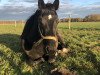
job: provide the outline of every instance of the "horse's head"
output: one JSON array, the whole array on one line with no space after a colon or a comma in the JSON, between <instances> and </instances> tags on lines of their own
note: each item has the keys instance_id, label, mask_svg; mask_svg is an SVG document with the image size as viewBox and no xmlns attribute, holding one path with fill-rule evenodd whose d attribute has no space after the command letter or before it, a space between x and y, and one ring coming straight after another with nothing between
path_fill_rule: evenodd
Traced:
<instances>
[{"instance_id":1,"label":"horse's head","mask_svg":"<svg viewBox=\"0 0 100 75\"><path fill-rule=\"evenodd\" d=\"M58 40L56 35L57 29L58 20L58 16L56 12L57 8L58 10L59 4L59 0L55 0L53 4L49 3L45 4L43 0L38 0L38 10L40 13L40 15L38 20L39 26L38 24L39 31L41 35L41 36L44 40L43 41L45 48L44 47L45 51L45 55L43 56L48 57L48 61L51 62L53 62L56 56L57 50L57 46Z\"/></svg>"}]
</instances>

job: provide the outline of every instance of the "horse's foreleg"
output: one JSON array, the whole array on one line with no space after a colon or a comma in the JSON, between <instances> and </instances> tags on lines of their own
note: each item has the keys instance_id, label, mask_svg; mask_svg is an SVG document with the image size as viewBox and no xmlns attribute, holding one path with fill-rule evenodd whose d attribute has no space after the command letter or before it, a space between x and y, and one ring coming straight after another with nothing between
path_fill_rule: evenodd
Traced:
<instances>
[{"instance_id":1,"label":"horse's foreleg","mask_svg":"<svg viewBox=\"0 0 100 75\"><path fill-rule=\"evenodd\" d=\"M59 49L64 48L66 47L64 40L61 35L57 32L57 36L59 44L58 43L58 48L61 48Z\"/></svg>"},{"instance_id":2,"label":"horse's foreleg","mask_svg":"<svg viewBox=\"0 0 100 75\"><path fill-rule=\"evenodd\" d=\"M59 42L58 46L58 50L61 50L57 53L68 53L69 49L67 49L67 47L64 41L64 40L58 32L57 31L58 42Z\"/></svg>"}]
</instances>

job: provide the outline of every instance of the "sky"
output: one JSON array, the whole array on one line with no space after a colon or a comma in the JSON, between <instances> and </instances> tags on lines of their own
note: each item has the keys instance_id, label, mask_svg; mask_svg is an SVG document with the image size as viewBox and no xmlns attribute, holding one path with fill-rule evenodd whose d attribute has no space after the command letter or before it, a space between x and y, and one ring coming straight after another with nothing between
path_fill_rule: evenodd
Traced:
<instances>
[{"instance_id":1,"label":"sky","mask_svg":"<svg viewBox=\"0 0 100 75\"><path fill-rule=\"evenodd\" d=\"M27 20L31 15L35 13L35 12L38 8L37 4L38 2L38 0L0 0L0 20ZM57 10L57 11L59 18L63 18L68 17L69 14L71 14L71 17L75 17L73 18L79 17L83 18L88 15L93 14L100 14L100 0L60 0L60 3L59 10ZM51 2L52 3L55 1L53 0L44 0L45 3Z\"/></svg>"}]
</instances>

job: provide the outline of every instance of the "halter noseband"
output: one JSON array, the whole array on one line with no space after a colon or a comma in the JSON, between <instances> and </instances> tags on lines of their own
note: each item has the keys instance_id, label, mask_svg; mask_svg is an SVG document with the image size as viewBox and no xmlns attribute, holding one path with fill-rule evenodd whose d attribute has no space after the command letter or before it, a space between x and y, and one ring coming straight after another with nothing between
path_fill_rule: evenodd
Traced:
<instances>
[{"instance_id":1,"label":"halter noseband","mask_svg":"<svg viewBox=\"0 0 100 75\"><path fill-rule=\"evenodd\" d=\"M44 36L41 31L39 25L38 26L39 32L43 40L44 39L57 41L57 37L55 36Z\"/></svg>"}]
</instances>

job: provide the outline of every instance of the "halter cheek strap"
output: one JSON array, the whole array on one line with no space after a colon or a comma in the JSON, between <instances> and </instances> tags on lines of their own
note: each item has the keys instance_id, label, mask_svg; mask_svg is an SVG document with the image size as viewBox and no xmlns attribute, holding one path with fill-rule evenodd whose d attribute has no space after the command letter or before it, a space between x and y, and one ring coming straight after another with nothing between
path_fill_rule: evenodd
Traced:
<instances>
[{"instance_id":1,"label":"halter cheek strap","mask_svg":"<svg viewBox=\"0 0 100 75\"><path fill-rule=\"evenodd\" d=\"M39 24L38 26L39 32L43 40L44 39L57 41L57 37L55 36L43 36L43 35L40 29Z\"/></svg>"}]
</instances>

